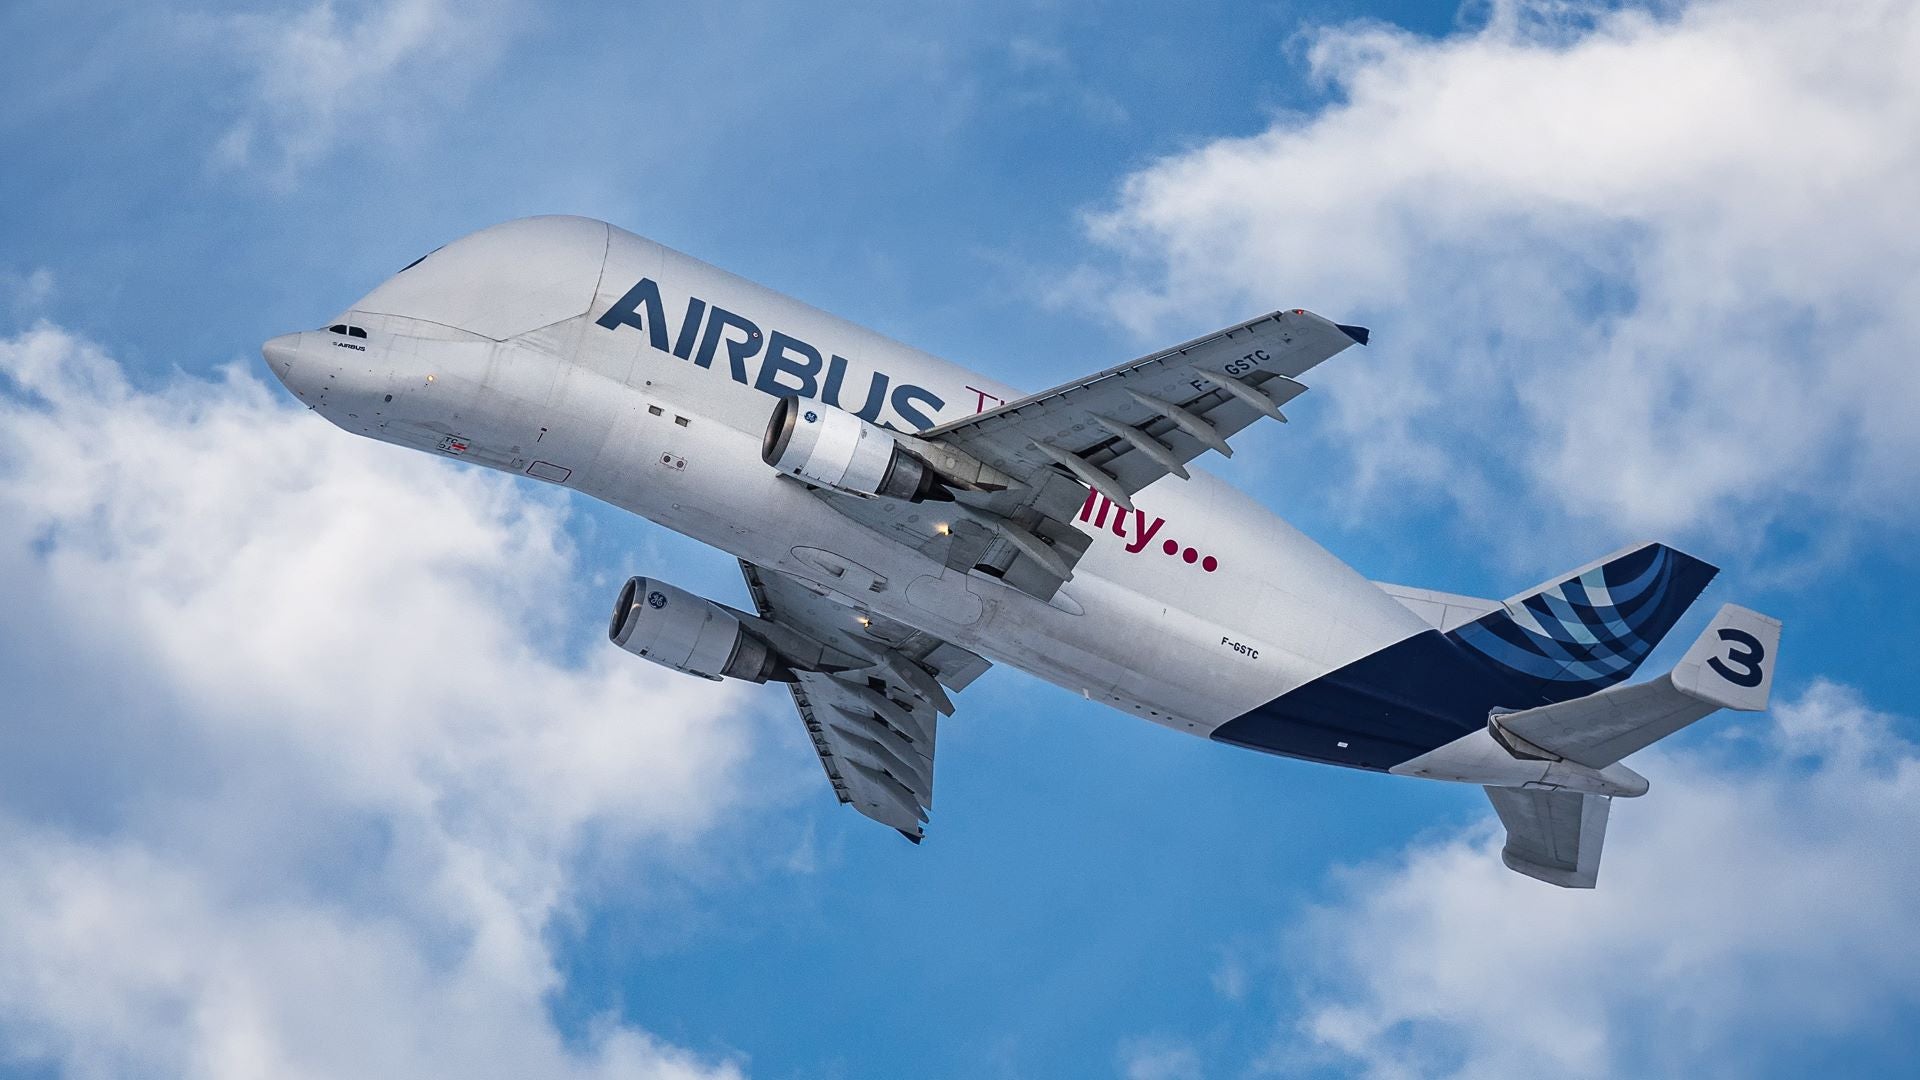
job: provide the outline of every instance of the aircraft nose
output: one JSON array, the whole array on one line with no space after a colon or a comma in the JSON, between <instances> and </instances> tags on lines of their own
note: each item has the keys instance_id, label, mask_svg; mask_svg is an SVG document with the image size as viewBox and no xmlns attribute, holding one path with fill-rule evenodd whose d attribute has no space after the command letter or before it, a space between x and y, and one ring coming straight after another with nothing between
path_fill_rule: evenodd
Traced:
<instances>
[{"instance_id":1,"label":"aircraft nose","mask_svg":"<svg viewBox=\"0 0 1920 1080\"><path fill-rule=\"evenodd\" d=\"M276 374L282 376L286 375L298 352L300 335L296 333L280 335L269 340L262 345L261 350L263 357Z\"/></svg>"}]
</instances>

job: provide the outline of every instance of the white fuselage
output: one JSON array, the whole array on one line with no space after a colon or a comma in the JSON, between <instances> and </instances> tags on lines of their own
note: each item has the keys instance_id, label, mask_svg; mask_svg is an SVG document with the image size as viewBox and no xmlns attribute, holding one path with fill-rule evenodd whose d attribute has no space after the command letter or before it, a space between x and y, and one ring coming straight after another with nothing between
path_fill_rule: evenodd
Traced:
<instances>
[{"instance_id":1,"label":"white fuselage","mask_svg":"<svg viewBox=\"0 0 1920 1080\"><path fill-rule=\"evenodd\" d=\"M752 562L797 576L843 597L852 615L869 610L1140 716L1200 735L1286 691L1428 628L1413 612L1239 491L1207 473L1161 481L1135 495L1131 514L1091 498L1079 525L1096 538L1071 579L1049 603L979 573L962 572L853 521L761 460L761 440L777 395L801 393L905 430L951 421L1020 396L1020 392L606 224L575 218L535 218L493 227L445 247L388 281L335 321L366 332L361 336L313 330L269 359L276 375L329 421L357 434L546 480L603 500ZM943 503L899 504L898 512L942 521ZM645 317L620 321L606 315L624 299ZM635 307L630 292L647 281L659 296Z\"/></svg>"}]
</instances>

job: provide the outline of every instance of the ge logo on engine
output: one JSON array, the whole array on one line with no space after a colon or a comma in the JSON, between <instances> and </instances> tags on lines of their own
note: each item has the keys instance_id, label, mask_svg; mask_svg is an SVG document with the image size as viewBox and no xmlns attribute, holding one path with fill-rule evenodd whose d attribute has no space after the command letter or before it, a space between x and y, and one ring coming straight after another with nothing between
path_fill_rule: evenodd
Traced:
<instances>
[{"instance_id":1,"label":"ge logo on engine","mask_svg":"<svg viewBox=\"0 0 1920 1080\"><path fill-rule=\"evenodd\" d=\"M648 594L647 601L649 606L655 609L660 609L665 607L668 601L666 595L659 591L652 591Z\"/></svg>"}]
</instances>

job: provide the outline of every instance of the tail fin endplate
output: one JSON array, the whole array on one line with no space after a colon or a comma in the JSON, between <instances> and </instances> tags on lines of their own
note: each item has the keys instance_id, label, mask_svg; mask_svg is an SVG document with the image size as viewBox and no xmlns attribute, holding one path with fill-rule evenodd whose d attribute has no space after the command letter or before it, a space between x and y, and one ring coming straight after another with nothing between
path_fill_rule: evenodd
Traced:
<instances>
[{"instance_id":1,"label":"tail fin endplate","mask_svg":"<svg viewBox=\"0 0 1920 1080\"><path fill-rule=\"evenodd\" d=\"M1777 619L1728 603L1720 611L1672 672L1671 679L1678 691L1715 706L1740 711L1762 711L1768 706L1781 627Z\"/></svg>"}]
</instances>

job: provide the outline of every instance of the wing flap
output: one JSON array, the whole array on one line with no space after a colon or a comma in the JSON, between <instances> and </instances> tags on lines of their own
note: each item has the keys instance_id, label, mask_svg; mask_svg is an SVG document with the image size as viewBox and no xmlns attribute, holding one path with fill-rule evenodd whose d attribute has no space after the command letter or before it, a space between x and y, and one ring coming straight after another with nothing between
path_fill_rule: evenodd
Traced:
<instances>
[{"instance_id":1,"label":"wing flap","mask_svg":"<svg viewBox=\"0 0 1920 1080\"><path fill-rule=\"evenodd\" d=\"M1279 416L1279 408L1307 389L1296 377L1359 340L1334 323L1302 310L1275 312L926 432L922 438L952 445L1022 481L1059 466L1058 454L1068 454L1115 479L1123 494L1136 492L1211 449L1225 449L1223 440L1264 416ZM1160 444L1166 453L1140 449L1141 436ZM1133 429L1132 436L1116 432L1120 425Z\"/></svg>"},{"instance_id":2,"label":"wing flap","mask_svg":"<svg viewBox=\"0 0 1920 1080\"><path fill-rule=\"evenodd\" d=\"M1041 599L1051 599L1086 550L1090 539L1072 524L1092 488L1126 507L1132 494L1169 475L1189 478L1185 464L1210 450L1231 456L1228 438L1263 417L1286 420L1280 408L1306 390L1297 376L1368 335L1363 328L1338 325L1304 310L1278 311L960 420L899 439L910 451L941 468L955 487L951 511L813 487L813 493L847 517L964 573L982 572Z\"/></svg>"},{"instance_id":3,"label":"wing flap","mask_svg":"<svg viewBox=\"0 0 1920 1080\"><path fill-rule=\"evenodd\" d=\"M1189 477L1185 464L1210 451L1231 455L1227 439L1264 416L1285 420L1280 408L1306 390L1296 377L1366 336L1359 328L1345 328L1302 309L1272 313L926 432L919 437L923 446L983 464L1014 483L1005 489L957 491L963 512L979 530L963 538L956 528L947 551L960 551L963 539L989 538L967 569L978 569L1043 599L1052 597L1087 548L1087 537L1072 525L1091 488L1128 507L1131 495L1167 476ZM854 517L885 518L886 510L844 506Z\"/></svg>"},{"instance_id":4,"label":"wing flap","mask_svg":"<svg viewBox=\"0 0 1920 1080\"><path fill-rule=\"evenodd\" d=\"M788 689L838 800L918 841L932 806L935 750L941 711L952 708L945 691L962 689L989 668L989 662L970 651L915 629L857 612L791 576L742 562L742 568L761 619L779 629L784 636L812 642L810 655L842 659L815 670L798 670Z\"/></svg>"},{"instance_id":5,"label":"wing flap","mask_svg":"<svg viewBox=\"0 0 1920 1080\"><path fill-rule=\"evenodd\" d=\"M793 687L794 701L838 798L864 814L918 839L932 806L934 753L938 714L926 700L903 701L891 695L879 695L868 686L851 684L842 676L802 671ZM886 705L877 705L874 696L885 696Z\"/></svg>"}]
</instances>

